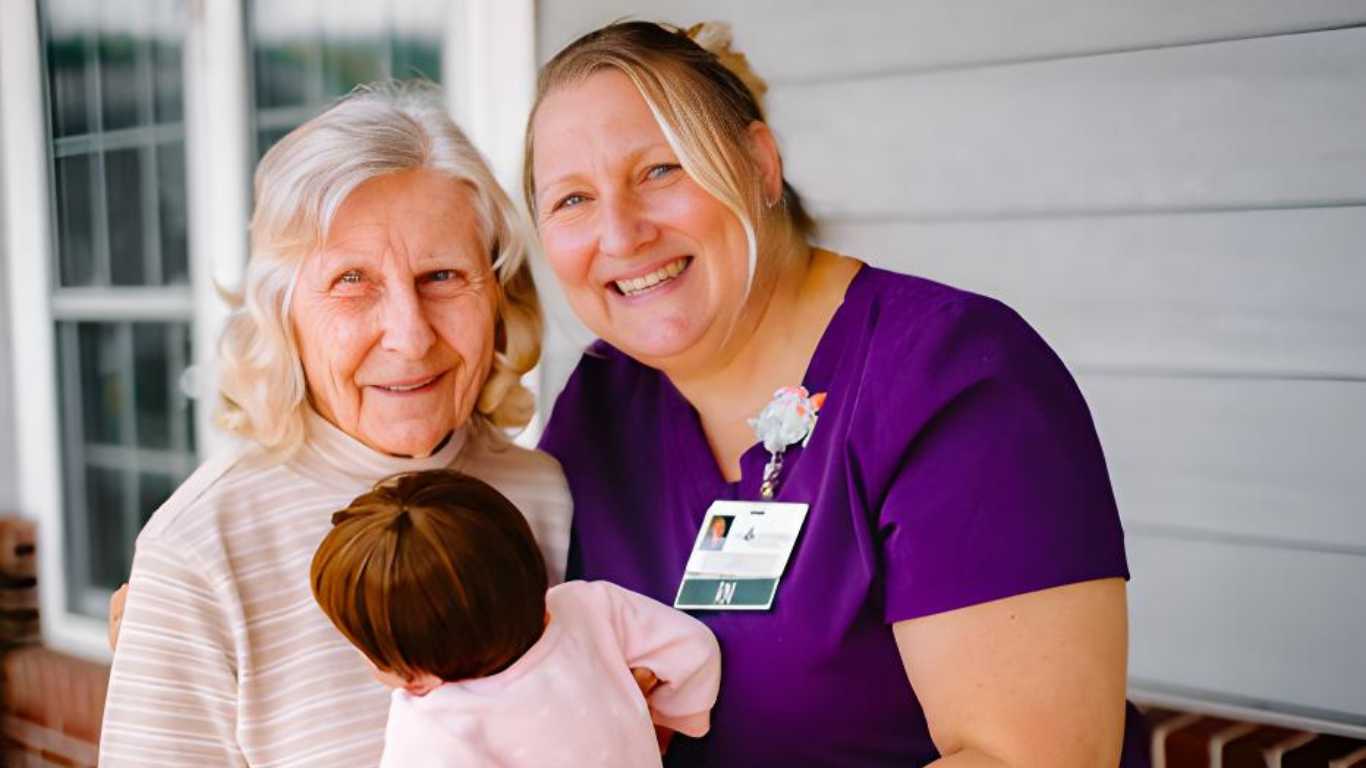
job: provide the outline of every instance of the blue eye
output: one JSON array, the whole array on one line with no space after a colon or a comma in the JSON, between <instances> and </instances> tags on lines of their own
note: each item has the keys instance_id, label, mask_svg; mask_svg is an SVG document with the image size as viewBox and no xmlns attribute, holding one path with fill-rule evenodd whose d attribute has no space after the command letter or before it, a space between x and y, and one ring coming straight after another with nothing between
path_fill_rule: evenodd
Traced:
<instances>
[{"instance_id":1,"label":"blue eye","mask_svg":"<svg viewBox=\"0 0 1366 768\"><path fill-rule=\"evenodd\" d=\"M440 290L450 287L457 287L465 281L466 273L457 269L443 269L429 272L421 275L418 279L418 287L431 286L433 290Z\"/></svg>"},{"instance_id":2,"label":"blue eye","mask_svg":"<svg viewBox=\"0 0 1366 768\"><path fill-rule=\"evenodd\" d=\"M680 168L679 164L660 164L650 167L646 174L646 179L654 179L662 177Z\"/></svg>"},{"instance_id":3,"label":"blue eye","mask_svg":"<svg viewBox=\"0 0 1366 768\"><path fill-rule=\"evenodd\" d=\"M580 203L587 199L583 194L573 193L563 198L553 206L552 210L558 210L565 207L571 207Z\"/></svg>"}]
</instances>

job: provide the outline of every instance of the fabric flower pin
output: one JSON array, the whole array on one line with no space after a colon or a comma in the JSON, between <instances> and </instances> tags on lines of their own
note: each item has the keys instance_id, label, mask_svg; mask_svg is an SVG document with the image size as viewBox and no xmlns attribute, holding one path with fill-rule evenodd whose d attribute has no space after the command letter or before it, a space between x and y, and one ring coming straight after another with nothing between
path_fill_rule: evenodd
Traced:
<instances>
[{"instance_id":1,"label":"fabric flower pin","mask_svg":"<svg viewBox=\"0 0 1366 768\"><path fill-rule=\"evenodd\" d=\"M825 393L810 394L803 386L786 386L777 390L772 399L761 411L757 417L748 420L758 439L771 456L765 469L761 492L764 499L771 499L776 489L782 466L782 455L789 446L800 443L805 447L814 429L819 411L825 400Z\"/></svg>"}]
</instances>

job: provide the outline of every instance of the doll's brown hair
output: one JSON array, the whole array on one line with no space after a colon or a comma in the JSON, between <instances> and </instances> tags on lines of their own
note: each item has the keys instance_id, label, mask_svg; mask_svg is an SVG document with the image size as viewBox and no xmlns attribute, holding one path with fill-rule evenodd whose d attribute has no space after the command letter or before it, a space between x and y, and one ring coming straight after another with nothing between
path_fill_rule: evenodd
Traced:
<instances>
[{"instance_id":1,"label":"doll's brown hair","mask_svg":"<svg viewBox=\"0 0 1366 768\"><path fill-rule=\"evenodd\" d=\"M401 474L381 481L332 517L333 527L320 544L311 563L310 580L315 600L341 633L379 668L409 678L428 672L448 682L486 676L508 667L536 642L545 628L546 566L525 518L506 497L482 481L449 469Z\"/></svg>"}]
</instances>

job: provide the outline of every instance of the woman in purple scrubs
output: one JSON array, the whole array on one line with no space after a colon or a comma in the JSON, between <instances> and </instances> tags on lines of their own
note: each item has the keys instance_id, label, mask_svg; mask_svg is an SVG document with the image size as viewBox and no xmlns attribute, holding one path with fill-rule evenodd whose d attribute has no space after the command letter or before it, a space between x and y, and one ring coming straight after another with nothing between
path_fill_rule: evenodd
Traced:
<instances>
[{"instance_id":1,"label":"woman in purple scrubs","mask_svg":"<svg viewBox=\"0 0 1366 768\"><path fill-rule=\"evenodd\" d=\"M810 221L782 174L782 161L757 99L763 86L727 46L704 51L688 34L648 23L621 23L590 33L544 67L527 143L526 193L548 260L577 315L603 340L586 353L555 407L541 446L562 462L576 504L569 576L609 580L671 604L711 501L759 499L769 455L748 423L781 387L799 385L826 396L810 440L786 447L772 498L810 507L769 611L695 611L718 635L724 654L724 678L711 734L700 740L674 738L665 760L670 766L1125 766L1147 765L1141 719L1125 701L1127 571L1122 532L1102 453L1085 402L1059 358L1017 314L994 300L879 269L809 245Z\"/></svg>"}]
</instances>

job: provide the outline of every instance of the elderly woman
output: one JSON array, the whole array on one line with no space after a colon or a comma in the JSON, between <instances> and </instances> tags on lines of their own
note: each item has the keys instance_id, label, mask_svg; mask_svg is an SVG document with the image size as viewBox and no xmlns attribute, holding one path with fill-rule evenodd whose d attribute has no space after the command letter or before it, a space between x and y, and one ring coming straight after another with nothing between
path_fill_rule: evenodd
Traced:
<instances>
[{"instance_id":1,"label":"elderly woman","mask_svg":"<svg viewBox=\"0 0 1366 768\"><path fill-rule=\"evenodd\" d=\"M426 89L379 87L353 96L292 132L265 155L255 175L256 206L243 300L230 319L220 349L220 422L243 440L240 448L199 468L155 514L139 537L105 711L101 748L103 766L195 765L376 766L380 757L389 694L316 606L309 591L308 563L329 527L329 515L386 475L418 469L455 467L497 487L526 514L556 582L563 574L571 502L555 460L508 444L501 430L527 422L532 399L517 383L539 355L539 311L514 210L478 155Z\"/></svg>"},{"instance_id":2,"label":"elderly woman","mask_svg":"<svg viewBox=\"0 0 1366 768\"><path fill-rule=\"evenodd\" d=\"M699 614L721 641L725 670L711 733L702 740L674 739L666 761L670 766L882 766L1095 768L1146 765L1141 720L1125 701L1127 571L1122 532L1102 453L1084 399L1059 359L1017 314L995 301L914 277L882 271L809 244L810 222L783 175L782 160L757 98L763 89L719 37L709 52L681 32L645 22L601 28L571 44L544 67L528 136L525 191L546 255L576 314L603 340L584 357L557 403L541 445L563 463L575 502L570 576L605 579L668 602L674 601L714 499L805 504L805 517L770 608ZM748 420L775 408L804 428L757 437ZM699 596L723 609L733 588ZM820 407L814 431L801 417Z\"/></svg>"}]
</instances>

